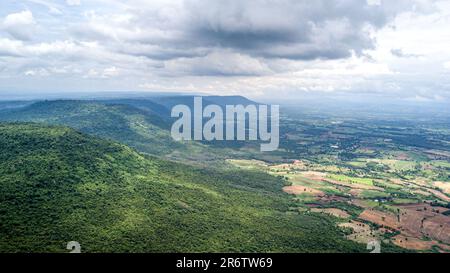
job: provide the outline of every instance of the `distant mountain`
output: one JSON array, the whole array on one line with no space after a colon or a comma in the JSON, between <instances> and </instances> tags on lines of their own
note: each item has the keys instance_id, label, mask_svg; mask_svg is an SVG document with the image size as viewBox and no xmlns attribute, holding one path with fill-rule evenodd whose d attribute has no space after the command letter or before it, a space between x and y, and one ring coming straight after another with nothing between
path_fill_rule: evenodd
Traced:
<instances>
[{"instance_id":1,"label":"distant mountain","mask_svg":"<svg viewBox=\"0 0 450 273\"><path fill-rule=\"evenodd\" d=\"M121 104L107 105L100 103L88 101L71 101L59 100L57 101L46 101L38 102L29 106L0 114L0 120L7 121L20 121L37 122L56 125L63 125L68 126L89 134L121 142L132 146L144 152L155 154L165 154L169 153L174 149L184 149L183 145L172 140L169 130L171 125L157 115L144 110L127 105Z\"/></svg>"},{"instance_id":2,"label":"distant mountain","mask_svg":"<svg viewBox=\"0 0 450 273\"><path fill-rule=\"evenodd\" d=\"M259 104L246 98L242 96L202 96L203 105L205 106L213 104L218 105L224 108L227 105L243 105L245 106L251 104ZM183 104L188 106L192 108L193 106L195 96L168 96L164 97L155 97L148 99L158 104L162 105L168 109L172 109L175 105Z\"/></svg>"},{"instance_id":3,"label":"distant mountain","mask_svg":"<svg viewBox=\"0 0 450 273\"><path fill-rule=\"evenodd\" d=\"M322 252L352 252L365 251L363 246L346 240L330 217L287 212L293 199L281 192L284 180L260 173L237 171L210 171L206 169L198 169L145 156L126 146L97 138L63 127L19 123L15 124L0 124L0 252L67 252L66 245L68 241L79 241L83 252ZM80 109L88 113L90 108L99 108L97 104L89 104Z\"/></svg>"},{"instance_id":4,"label":"distant mountain","mask_svg":"<svg viewBox=\"0 0 450 273\"><path fill-rule=\"evenodd\" d=\"M224 106L225 105L243 105L245 106L251 104L259 104L259 103L248 99L248 98L241 96L205 96L204 98L205 100L215 104Z\"/></svg>"},{"instance_id":5,"label":"distant mountain","mask_svg":"<svg viewBox=\"0 0 450 273\"><path fill-rule=\"evenodd\" d=\"M142 152L181 161L202 164L206 163L211 164L217 160L233 157L238 154L242 157L252 158L251 149L241 153L240 148L247 144L243 142L226 142L222 141L216 142L177 142L172 139L170 131L173 120L170 116L171 105L182 104L193 105L193 96L181 96L179 97L160 97L149 99L122 99L91 101L60 100L52 101L41 101L24 107L0 111L0 121L8 121L35 122L56 125L64 125L92 135L120 142L130 146ZM203 99L205 105L213 103L221 104L237 103L244 104L252 102L242 97L208 97Z\"/></svg>"},{"instance_id":6,"label":"distant mountain","mask_svg":"<svg viewBox=\"0 0 450 273\"><path fill-rule=\"evenodd\" d=\"M0 114L2 111L6 111L11 109L15 109L27 106L32 104L36 101L0 101Z\"/></svg>"},{"instance_id":7,"label":"distant mountain","mask_svg":"<svg viewBox=\"0 0 450 273\"><path fill-rule=\"evenodd\" d=\"M138 108L142 110L144 110L151 114L159 116L162 119L166 121L170 120L171 115L171 111L168 108L149 99L114 99L112 100L100 100L99 102L110 105L113 104L118 104L127 105Z\"/></svg>"}]
</instances>

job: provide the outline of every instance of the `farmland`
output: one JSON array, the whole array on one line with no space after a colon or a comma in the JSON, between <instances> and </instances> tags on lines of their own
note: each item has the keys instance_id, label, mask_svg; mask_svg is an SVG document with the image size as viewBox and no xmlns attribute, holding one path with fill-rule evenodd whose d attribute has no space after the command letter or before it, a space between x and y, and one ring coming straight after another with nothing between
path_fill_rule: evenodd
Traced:
<instances>
[{"instance_id":1,"label":"farmland","mask_svg":"<svg viewBox=\"0 0 450 273\"><path fill-rule=\"evenodd\" d=\"M393 121L387 126L385 121L373 120L367 121L341 118L340 122L329 122L312 117L308 118L303 117L301 120L292 118L285 119L283 144L286 149L285 160L277 162L255 160L227 160L235 167L262 171L285 179L290 185L282 189L296 201L295 209L315 214L323 214L336 218L338 226L347 232L346 238L363 244L375 240L414 251L427 252L450 252L450 162L449 145L439 140L449 138L448 131L436 123L429 122L427 126L421 125L419 130L416 124ZM420 140L412 143L412 139Z\"/></svg>"}]
</instances>

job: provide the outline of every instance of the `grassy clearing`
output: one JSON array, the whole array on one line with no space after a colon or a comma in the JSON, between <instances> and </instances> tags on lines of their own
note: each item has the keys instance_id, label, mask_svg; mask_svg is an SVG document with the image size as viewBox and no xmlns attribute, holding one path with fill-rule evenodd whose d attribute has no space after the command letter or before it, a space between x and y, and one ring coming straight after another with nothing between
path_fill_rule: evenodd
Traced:
<instances>
[{"instance_id":1,"label":"grassy clearing","mask_svg":"<svg viewBox=\"0 0 450 273\"><path fill-rule=\"evenodd\" d=\"M335 180L341 182L356 184L363 184L373 186L373 179L369 178L351 177L346 175L336 174L329 174L327 177L333 180Z\"/></svg>"},{"instance_id":2,"label":"grassy clearing","mask_svg":"<svg viewBox=\"0 0 450 273\"><path fill-rule=\"evenodd\" d=\"M360 193L362 194L359 194L359 197L369 199L384 198L389 197L389 194L384 192L371 190L365 190Z\"/></svg>"},{"instance_id":3,"label":"grassy clearing","mask_svg":"<svg viewBox=\"0 0 450 273\"><path fill-rule=\"evenodd\" d=\"M450 168L450 162L441 160L437 160L439 161L433 161L432 160L431 165L435 167L446 168Z\"/></svg>"},{"instance_id":4,"label":"grassy clearing","mask_svg":"<svg viewBox=\"0 0 450 273\"><path fill-rule=\"evenodd\" d=\"M367 162L358 160L359 161L354 161L348 162L348 164L354 167L361 168L365 168L367 166Z\"/></svg>"},{"instance_id":5,"label":"grassy clearing","mask_svg":"<svg viewBox=\"0 0 450 273\"><path fill-rule=\"evenodd\" d=\"M260 170L266 170L268 166L265 162L257 160L244 160L228 159L227 162L235 166L243 169Z\"/></svg>"},{"instance_id":6,"label":"grassy clearing","mask_svg":"<svg viewBox=\"0 0 450 273\"><path fill-rule=\"evenodd\" d=\"M413 204L418 202L418 200L417 199L401 198L394 198L392 201L393 204Z\"/></svg>"},{"instance_id":7,"label":"grassy clearing","mask_svg":"<svg viewBox=\"0 0 450 273\"><path fill-rule=\"evenodd\" d=\"M394 171L407 171L414 170L418 162L414 161L399 160L391 159L377 159L375 160L370 160L370 162L374 162L382 164L386 166L390 169Z\"/></svg>"}]
</instances>

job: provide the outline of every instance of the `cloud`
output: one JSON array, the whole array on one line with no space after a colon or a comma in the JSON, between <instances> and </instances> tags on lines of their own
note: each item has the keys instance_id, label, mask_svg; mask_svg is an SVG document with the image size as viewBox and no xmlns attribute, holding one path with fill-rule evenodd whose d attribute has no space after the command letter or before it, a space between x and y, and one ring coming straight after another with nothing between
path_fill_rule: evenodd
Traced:
<instances>
[{"instance_id":1,"label":"cloud","mask_svg":"<svg viewBox=\"0 0 450 273\"><path fill-rule=\"evenodd\" d=\"M21 41L13 40L6 38L0 38L0 57L3 56L20 56L22 55L21 50L22 47L23 49L23 42Z\"/></svg>"},{"instance_id":2,"label":"cloud","mask_svg":"<svg viewBox=\"0 0 450 273\"><path fill-rule=\"evenodd\" d=\"M372 31L383 27L399 13L413 8L413 1L387 1L377 5L358 0L338 1L318 0L313 2L305 0L286 0L277 2L261 0L251 1L204 1L186 0L143 5L147 1L131 1L125 13L103 16L92 12L88 17L88 22L74 30L81 39L101 39L109 43L117 42L133 44L142 47L163 46L168 51L160 50L159 55L142 52L145 57L160 59L170 58L174 52L188 52L197 51L202 48L219 48L225 50L232 50L255 57L292 59L296 60L337 59L349 57L353 54L362 55L365 50L374 48L375 42ZM175 53L174 58L183 57Z\"/></svg>"},{"instance_id":3,"label":"cloud","mask_svg":"<svg viewBox=\"0 0 450 273\"><path fill-rule=\"evenodd\" d=\"M12 36L16 39L21 40L30 40L32 37L35 25L36 25L32 12L28 10L27 10L7 15L3 21L1 28Z\"/></svg>"},{"instance_id":4,"label":"cloud","mask_svg":"<svg viewBox=\"0 0 450 273\"><path fill-rule=\"evenodd\" d=\"M404 53L402 49L392 49L391 51L392 55L393 55L400 58L417 58L422 56L418 54L416 54Z\"/></svg>"},{"instance_id":5,"label":"cloud","mask_svg":"<svg viewBox=\"0 0 450 273\"><path fill-rule=\"evenodd\" d=\"M203 57L183 58L167 61L164 65L165 68L164 75L176 76L182 74L186 75L207 76L258 76L270 74L272 73L271 69L263 62L262 62L257 59L244 55L230 52L216 51Z\"/></svg>"},{"instance_id":6,"label":"cloud","mask_svg":"<svg viewBox=\"0 0 450 273\"><path fill-rule=\"evenodd\" d=\"M266 75L271 73L269 66L272 60L282 59L296 61L328 60L345 59L355 55L363 57L366 51L374 49L376 45L374 32L388 24L399 13L413 9L414 1L385 1L373 3L358 0L338 1L319 0L313 2L305 0L286 0L277 2L264 0L248 1L200 1L196 0L174 1L156 1L132 0L121 6L121 12L103 14L98 11L90 10L84 13L84 21L70 27L70 31L78 40L100 43L113 52L163 62L158 65L163 71L156 74L165 76L169 75L218 76L245 76Z\"/></svg>"},{"instance_id":7,"label":"cloud","mask_svg":"<svg viewBox=\"0 0 450 273\"><path fill-rule=\"evenodd\" d=\"M24 72L25 77L26 76L33 77L37 76L42 77L48 77L50 74L48 70L44 68L40 68L38 69L31 69Z\"/></svg>"},{"instance_id":8,"label":"cloud","mask_svg":"<svg viewBox=\"0 0 450 273\"><path fill-rule=\"evenodd\" d=\"M2 85L19 89L52 89L56 86L74 90L109 90L113 89L166 90L229 94L298 96L304 92L323 92L376 93L412 97L416 94L424 97L424 91L450 98L450 81L442 63L450 59L447 49L450 45L447 30L450 23L450 3L446 1L422 0L347 0L343 1L319 0L314 1L304 0L203 1L199 0L97 0L85 1L67 0L61 1L29 0L20 5L13 0L5 0L2 10L5 17L0 19L0 74Z\"/></svg>"},{"instance_id":9,"label":"cloud","mask_svg":"<svg viewBox=\"0 0 450 273\"><path fill-rule=\"evenodd\" d=\"M369 28L378 28L384 26L392 14L376 6L371 6L362 1L322 1L283 1L275 3L271 1L252 1L210 2L205 6L203 1L189 1L188 7L189 15L188 31L195 41L203 45L234 49L255 56L304 60L345 58L351 56L353 52L360 54L366 49L374 48L374 41L370 35Z\"/></svg>"},{"instance_id":10,"label":"cloud","mask_svg":"<svg viewBox=\"0 0 450 273\"><path fill-rule=\"evenodd\" d=\"M46 0L27 0L32 3L44 6L48 9L48 13L52 15L62 15L63 13L61 9L62 9L60 5L53 2L50 2Z\"/></svg>"},{"instance_id":11,"label":"cloud","mask_svg":"<svg viewBox=\"0 0 450 273\"><path fill-rule=\"evenodd\" d=\"M97 69L89 69L89 70L85 76L84 74L84 78L89 78L106 79L119 76L120 72L120 70L116 67L115 66L111 67L105 68L101 71Z\"/></svg>"},{"instance_id":12,"label":"cloud","mask_svg":"<svg viewBox=\"0 0 450 273\"><path fill-rule=\"evenodd\" d=\"M450 61L446 62L443 64L443 66L444 68L448 70L450 70Z\"/></svg>"},{"instance_id":13,"label":"cloud","mask_svg":"<svg viewBox=\"0 0 450 273\"><path fill-rule=\"evenodd\" d=\"M81 5L81 0L66 0L66 4L70 6L77 6Z\"/></svg>"},{"instance_id":14,"label":"cloud","mask_svg":"<svg viewBox=\"0 0 450 273\"><path fill-rule=\"evenodd\" d=\"M111 67L105 68L102 74L102 77L107 78L111 77L115 77L119 75L120 73L120 71L117 67L113 66Z\"/></svg>"},{"instance_id":15,"label":"cloud","mask_svg":"<svg viewBox=\"0 0 450 273\"><path fill-rule=\"evenodd\" d=\"M369 5L373 5L380 6L381 4L381 0L367 0L367 4Z\"/></svg>"}]
</instances>

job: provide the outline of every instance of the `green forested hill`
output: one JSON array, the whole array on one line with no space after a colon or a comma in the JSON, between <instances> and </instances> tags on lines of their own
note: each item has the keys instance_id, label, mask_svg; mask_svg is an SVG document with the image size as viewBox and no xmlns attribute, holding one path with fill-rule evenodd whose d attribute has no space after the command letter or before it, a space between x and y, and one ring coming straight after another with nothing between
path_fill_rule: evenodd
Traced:
<instances>
[{"instance_id":1,"label":"green forested hill","mask_svg":"<svg viewBox=\"0 0 450 273\"><path fill-rule=\"evenodd\" d=\"M287 212L292 199L281 192L282 180L265 174L249 172L213 172L143 156L127 146L95 138L68 128L31 124L0 124L0 252L66 252L65 247L68 241L80 241L83 252L220 252L277 252L364 251L364 247L346 240L329 217Z\"/></svg>"},{"instance_id":2,"label":"green forested hill","mask_svg":"<svg viewBox=\"0 0 450 273\"><path fill-rule=\"evenodd\" d=\"M41 101L23 108L0 112L0 121L8 121L37 122L46 124L67 126L88 134L116 141L130 146L144 153L186 162L198 163L210 162L218 158L223 159L225 154L233 155L238 152L229 149L215 149L197 142L186 142L182 143L174 141L170 135L171 122L154 113L155 111L160 112L162 106L156 107L154 103L142 101L138 105L138 101L124 100L109 101L104 103L96 101L55 100L57 101Z\"/></svg>"},{"instance_id":3,"label":"green forested hill","mask_svg":"<svg viewBox=\"0 0 450 273\"><path fill-rule=\"evenodd\" d=\"M64 125L81 131L85 133L121 142L125 144L130 145L139 150L147 153L160 155L169 153L174 150L185 150L186 146L173 141L170 135L170 124L158 116L147 111L123 104L110 104L106 105L98 102L65 100L59 100L55 101L44 101L35 103L27 107L6 112L0 114L0 119L6 121L26 121L37 122L55 125Z\"/></svg>"}]
</instances>

